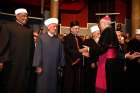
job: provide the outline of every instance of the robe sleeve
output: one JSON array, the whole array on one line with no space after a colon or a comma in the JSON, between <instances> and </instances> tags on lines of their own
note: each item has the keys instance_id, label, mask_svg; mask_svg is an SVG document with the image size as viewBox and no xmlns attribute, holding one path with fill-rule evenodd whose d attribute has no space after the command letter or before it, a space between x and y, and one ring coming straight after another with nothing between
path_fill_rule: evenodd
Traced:
<instances>
[{"instance_id":1,"label":"robe sleeve","mask_svg":"<svg viewBox=\"0 0 140 93\"><path fill-rule=\"evenodd\" d=\"M38 67L42 66L42 41L40 37L38 39L37 45L36 45L33 59L33 67Z\"/></svg>"},{"instance_id":2,"label":"robe sleeve","mask_svg":"<svg viewBox=\"0 0 140 93\"><path fill-rule=\"evenodd\" d=\"M9 44L8 46L10 38L10 32L9 32L6 24L3 24L1 28L0 35L0 60L1 62L5 62L9 60L8 54L9 50L9 46L8 48Z\"/></svg>"},{"instance_id":3,"label":"robe sleeve","mask_svg":"<svg viewBox=\"0 0 140 93\"><path fill-rule=\"evenodd\" d=\"M59 59L59 63L58 66L60 66L64 67L65 63L65 58L64 51L64 47L62 43L60 41L59 51L59 55L60 55Z\"/></svg>"}]
</instances>

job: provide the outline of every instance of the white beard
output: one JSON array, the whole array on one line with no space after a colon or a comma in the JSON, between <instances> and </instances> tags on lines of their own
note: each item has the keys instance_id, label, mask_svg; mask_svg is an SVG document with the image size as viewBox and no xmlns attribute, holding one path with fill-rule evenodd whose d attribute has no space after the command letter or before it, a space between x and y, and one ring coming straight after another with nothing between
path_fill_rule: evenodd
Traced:
<instances>
[{"instance_id":1,"label":"white beard","mask_svg":"<svg viewBox=\"0 0 140 93\"><path fill-rule=\"evenodd\" d=\"M100 38L94 38L95 42L98 43L99 39Z\"/></svg>"}]
</instances>

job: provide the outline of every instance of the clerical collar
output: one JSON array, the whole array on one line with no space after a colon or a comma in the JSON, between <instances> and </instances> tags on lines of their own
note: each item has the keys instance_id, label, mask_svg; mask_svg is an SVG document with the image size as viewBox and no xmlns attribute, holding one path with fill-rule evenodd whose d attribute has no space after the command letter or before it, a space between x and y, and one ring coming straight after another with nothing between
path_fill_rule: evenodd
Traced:
<instances>
[{"instance_id":1,"label":"clerical collar","mask_svg":"<svg viewBox=\"0 0 140 93\"><path fill-rule=\"evenodd\" d=\"M48 35L51 37L55 36L53 35L55 34L53 34L49 32L48 31Z\"/></svg>"}]
</instances>

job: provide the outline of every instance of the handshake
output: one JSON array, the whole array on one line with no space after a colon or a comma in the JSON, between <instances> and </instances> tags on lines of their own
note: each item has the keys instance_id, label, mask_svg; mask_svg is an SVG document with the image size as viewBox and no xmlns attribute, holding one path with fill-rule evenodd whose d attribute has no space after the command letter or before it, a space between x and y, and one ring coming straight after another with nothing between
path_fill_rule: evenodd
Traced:
<instances>
[{"instance_id":1,"label":"handshake","mask_svg":"<svg viewBox=\"0 0 140 93\"><path fill-rule=\"evenodd\" d=\"M89 47L85 45L83 45L83 48L79 49L79 52L82 53L83 56L86 57L90 57L89 51Z\"/></svg>"}]
</instances>

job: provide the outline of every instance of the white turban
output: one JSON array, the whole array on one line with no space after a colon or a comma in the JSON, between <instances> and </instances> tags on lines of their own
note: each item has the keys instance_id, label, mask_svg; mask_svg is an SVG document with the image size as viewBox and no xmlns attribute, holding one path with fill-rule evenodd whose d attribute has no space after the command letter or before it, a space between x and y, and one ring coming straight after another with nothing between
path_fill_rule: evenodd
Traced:
<instances>
[{"instance_id":1,"label":"white turban","mask_svg":"<svg viewBox=\"0 0 140 93\"><path fill-rule=\"evenodd\" d=\"M22 8L17 9L15 11L15 15L19 14L20 13L28 13L26 9Z\"/></svg>"},{"instance_id":2,"label":"white turban","mask_svg":"<svg viewBox=\"0 0 140 93\"><path fill-rule=\"evenodd\" d=\"M140 29L136 29L136 34L140 34Z\"/></svg>"},{"instance_id":3,"label":"white turban","mask_svg":"<svg viewBox=\"0 0 140 93\"><path fill-rule=\"evenodd\" d=\"M56 18L48 18L50 19L46 19L44 22L45 26L47 26L53 23L58 24L58 19Z\"/></svg>"},{"instance_id":4,"label":"white turban","mask_svg":"<svg viewBox=\"0 0 140 93\"><path fill-rule=\"evenodd\" d=\"M90 28L91 33L95 32L100 30L98 26L99 25L95 25Z\"/></svg>"}]
</instances>

